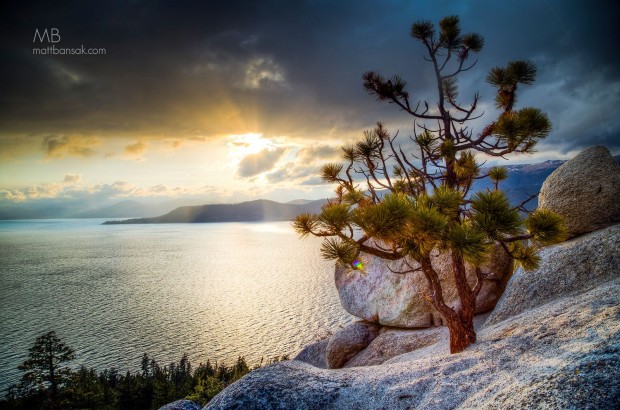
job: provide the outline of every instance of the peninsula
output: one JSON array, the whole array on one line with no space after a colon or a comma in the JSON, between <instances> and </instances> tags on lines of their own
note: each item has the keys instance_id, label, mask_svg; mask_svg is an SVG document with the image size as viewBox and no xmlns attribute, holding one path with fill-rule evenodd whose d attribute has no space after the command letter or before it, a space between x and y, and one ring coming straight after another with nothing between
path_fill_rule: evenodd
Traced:
<instances>
[{"instance_id":1,"label":"peninsula","mask_svg":"<svg viewBox=\"0 0 620 410\"><path fill-rule=\"evenodd\" d=\"M124 220L108 221L104 222L105 225L126 224L175 223L196 223L219 222L253 222L293 220L297 215L307 212L317 212L326 200L317 200L302 204L289 203L285 204L267 200L254 200L235 204L217 204L197 206L185 206L177 208L162 216L147 218L137 218Z\"/></svg>"}]
</instances>

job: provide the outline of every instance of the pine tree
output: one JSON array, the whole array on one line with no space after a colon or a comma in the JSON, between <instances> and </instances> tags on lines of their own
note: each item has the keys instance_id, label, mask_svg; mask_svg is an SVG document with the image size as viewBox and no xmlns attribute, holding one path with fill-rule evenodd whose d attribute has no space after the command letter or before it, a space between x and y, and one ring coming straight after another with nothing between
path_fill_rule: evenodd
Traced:
<instances>
[{"instance_id":1,"label":"pine tree","mask_svg":"<svg viewBox=\"0 0 620 410\"><path fill-rule=\"evenodd\" d=\"M427 280L431 293L424 295L443 316L450 331L450 352L460 352L476 340L473 319L477 297L482 285L481 267L497 243L518 263L529 270L538 264L537 248L562 240L566 234L561 217L549 211L539 210L524 218L520 215L521 205L511 206L504 193L498 189L499 182L507 177L506 168L496 167L483 175L475 156L478 152L495 158L514 153L532 153L537 143L549 134L551 125L547 115L538 108L515 108L518 87L534 83L537 67L530 61L511 61L504 67L494 67L485 80L497 90L495 101L499 117L476 134L469 124L482 116L477 111L480 96L476 93L468 106L458 102L458 76L476 66L469 59L483 48L484 40L478 33L462 34L458 16L447 16L440 21L437 28L427 20L412 24L411 36L426 48L426 59L432 65L437 93L433 99L414 101L406 88L406 82L397 75L388 79L373 71L363 73L364 89L379 100L394 104L414 119L414 135L408 143L413 149L406 154L405 149L381 122L354 145L342 147L344 164L332 163L323 166L321 176L325 182L336 185L336 197L323 206L321 214L300 214L293 223L298 234L324 237L322 256L347 267L363 271L362 252L390 261L403 260L407 269L400 272L420 272ZM439 276L431 264L431 251L438 250L450 253L452 270L461 304L457 308L448 306L444 300ZM473 181L486 177L493 181L495 189L471 194ZM476 269L477 282L472 288L466 280L466 264ZM438 101L434 107L427 101Z\"/></svg>"},{"instance_id":2,"label":"pine tree","mask_svg":"<svg viewBox=\"0 0 620 410\"><path fill-rule=\"evenodd\" d=\"M18 367L21 370L25 371L22 377L20 388L26 391L33 389L37 389L41 392L48 393L52 404L55 408L58 404L58 398L59 389L70 381L71 372L70 368L63 366L64 363L73 360L75 357L74 350L62 342L56 335L53 330L38 337L37 338L34 345L29 349L29 358Z\"/></svg>"}]
</instances>

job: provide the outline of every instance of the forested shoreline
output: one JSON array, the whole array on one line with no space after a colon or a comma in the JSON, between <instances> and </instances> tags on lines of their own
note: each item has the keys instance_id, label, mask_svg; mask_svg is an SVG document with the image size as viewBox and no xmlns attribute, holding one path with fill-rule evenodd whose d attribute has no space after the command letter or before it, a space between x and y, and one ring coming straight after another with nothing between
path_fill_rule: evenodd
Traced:
<instances>
[{"instance_id":1,"label":"forested shoreline","mask_svg":"<svg viewBox=\"0 0 620 410\"><path fill-rule=\"evenodd\" d=\"M114 368L101 370L81 366L76 371L67 366L76 359L74 351L55 335L53 331L40 336L29 350L29 358L18 367L23 373L20 383L11 386L0 404L1 409L156 409L168 403L181 399L187 399L203 405L207 403L224 388L253 370L262 366L263 362L251 368L243 357L238 357L235 363L230 365L208 360L194 368L187 354L183 354L179 361L163 365L145 352L141 361L141 370L136 372L124 371ZM284 356L269 359L267 365L288 358Z\"/></svg>"}]
</instances>

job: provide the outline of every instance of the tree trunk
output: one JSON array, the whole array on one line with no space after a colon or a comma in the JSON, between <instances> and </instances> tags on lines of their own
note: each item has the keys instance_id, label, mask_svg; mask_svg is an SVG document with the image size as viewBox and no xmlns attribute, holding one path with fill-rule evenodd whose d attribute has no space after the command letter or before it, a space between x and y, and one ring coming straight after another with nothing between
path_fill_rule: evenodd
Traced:
<instances>
[{"instance_id":1,"label":"tree trunk","mask_svg":"<svg viewBox=\"0 0 620 410\"><path fill-rule=\"evenodd\" d=\"M450 338L450 354L462 352L471 344L476 343L476 335L473 323L473 318L468 320L469 319L464 318L459 314L457 320L446 318L447 326L449 330Z\"/></svg>"},{"instance_id":2,"label":"tree trunk","mask_svg":"<svg viewBox=\"0 0 620 410\"><path fill-rule=\"evenodd\" d=\"M463 323L472 323L476 307L476 299L477 295L475 293L470 287L468 283L465 263L462 257L455 248L451 252L452 265L456 288L461 302L461 307L458 313L458 315Z\"/></svg>"},{"instance_id":3,"label":"tree trunk","mask_svg":"<svg viewBox=\"0 0 620 410\"><path fill-rule=\"evenodd\" d=\"M444 300L439 276L433 267L429 256L428 255L419 261L432 293L431 299L431 303L444 318L448 327L450 336L450 353L458 353L462 351L470 345L476 342L476 335L473 324L473 315L475 307L475 297L465 297L467 302L463 301L463 295L467 296L465 289L471 293L466 281L464 266L460 258L460 267L463 271L456 274L457 289L461 278L459 293L461 297L461 308L456 310L447 305ZM455 264L455 269L459 270L459 264ZM463 280L466 287L468 288L463 288Z\"/></svg>"}]
</instances>

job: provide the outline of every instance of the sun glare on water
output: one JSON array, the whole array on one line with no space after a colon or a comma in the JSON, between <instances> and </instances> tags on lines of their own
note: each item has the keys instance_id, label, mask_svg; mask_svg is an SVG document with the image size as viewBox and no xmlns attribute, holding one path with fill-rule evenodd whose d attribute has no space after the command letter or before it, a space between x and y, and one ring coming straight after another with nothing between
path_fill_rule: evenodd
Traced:
<instances>
[{"instance_id":1,"label":"sun glare on water","mask_svg":"<svg viewBox=\"0 0 620 410\"><path fill-rule=\"evenodd\" d=\"M265 222L258 224L248 224L246 229L256 232L260 232L291 235L294 234L292 227L288 226L282 226L282 224L270 224Z\"/></svg>"}]
</instances>

